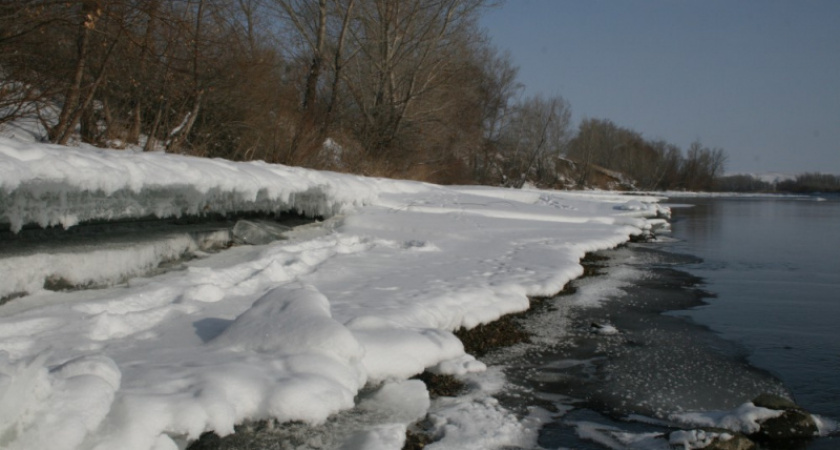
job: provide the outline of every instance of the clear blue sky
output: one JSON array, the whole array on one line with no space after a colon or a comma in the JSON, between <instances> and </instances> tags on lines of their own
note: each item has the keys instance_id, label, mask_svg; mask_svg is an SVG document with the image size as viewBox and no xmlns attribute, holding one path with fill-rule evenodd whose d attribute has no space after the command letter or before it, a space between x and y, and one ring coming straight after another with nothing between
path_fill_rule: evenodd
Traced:
<instances>
[{"instance_id":1,"label":"clear blue sky","mask_svg":"<svg viewBox=\"0 0 840 450\"><path fill-rule=\"evenodd\" d=\"M585 117L604 118L642 133L646 138L667 140L684 148L699 138L705 146L723 148L729 157L726 172L767 172L798 173L809 171L840 174L840 0L508 0L502 6L488 11L481 21L496 47L510 52L514 64L520 67L519 80L526 86L526 94L561 95L570 102L576 122Z\"/></svg>"}]
</instances>

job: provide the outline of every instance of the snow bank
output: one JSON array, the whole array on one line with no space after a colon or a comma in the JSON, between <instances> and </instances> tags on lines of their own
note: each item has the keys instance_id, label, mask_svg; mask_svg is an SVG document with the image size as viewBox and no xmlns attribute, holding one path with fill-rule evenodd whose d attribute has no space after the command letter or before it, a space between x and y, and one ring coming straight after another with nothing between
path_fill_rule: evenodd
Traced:
<instances>
[{"instance_id":1,"label":"snow bank","mask_svg":"<svg viewBox=\"0 0 840 450\"><path fill-rule=\"evenodd\" d=\"M168 154L105 150L92 147L76 148L37 143L26 143L0 136L0 225L7 224L15 232L28 223L43 227L60 225L66 228L85 221L122 219L152 216L160 218L190 215L225 214L233 212L273 212L294 211L311 216L331 216L347 206L371 203L381 185L395 185L387 181L266 164L260 161L241 163Z\"/></svg>"},{"instance_id":2,"label":"snow bank","mask_svg":"<svg viewBox=\"0 0 840 450\"><path fill-rule=\"evenodd\" d=\"M326 228L288 232L289 239L260 246L239 247L187 263L186 269L148 278L133 278L123 287L70 292L49 292L30 287L25 278L26 267L38 265L33 260L2 266L2 285L25 286L33 291L0 307L0 448L173 449L209 430L225 436L244 420L272 419L320 424L336 413L353 407L356 394L366 385L395 386L382 392L378 403L398 405L392 421L354 437L348 448L400 448L406 425L428 409L427 393L416 383L399 384L423 370L464 375L484 369L484 365L465 353L453 330L470 328L528 308L530 296L552 295L583 272L578 260L587 252L612 247L653 228L668 211L652 197L628 197L600 192L575 193L469 187L443 187L421 183L366 178L256 163L235 163L170 155L67 148L0 139L0 218L14 230L27 224L71 226L79 221L250 210L292 210L319 215L343 214ZM434 419L448 442L480 442L485 446L515 443L529 432L492 399L482 398L436 410ZM87 264L105 268L111 259L93 252ZM409 406L392 400L402 394L413 400ZM60 257L41 255L61 266Z\"/></svg>"}]
</instances>

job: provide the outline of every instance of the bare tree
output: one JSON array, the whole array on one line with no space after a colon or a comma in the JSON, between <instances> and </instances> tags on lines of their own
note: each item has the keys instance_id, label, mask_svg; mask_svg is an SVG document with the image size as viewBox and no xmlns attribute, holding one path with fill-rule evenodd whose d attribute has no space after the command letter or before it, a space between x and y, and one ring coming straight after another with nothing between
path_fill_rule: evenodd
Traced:
<instances>
[{"instance_id":1,"label":"bare tree","mask_svg":"<svg viewBox=\"0 0 840 450\"><path fill-rule=\"evenodd\" d=\"M342 70L344 66L344 50L349 28L351 18L354 10L355 0L348 0L342 9L338 0L336 0L337 10L341 12L343 15L336 41L333 53L333 75L330 92L330 99L327 105L322 126L322 134L325 134L332 122L332 117L337 105L339 92L339 85L342 75Z\"/></svg>"},{"instance_id":2,"label":"bare tree","mask_svg":"<svg viewBox=\"0 0 840 450\"><path fill-rule=\"evenodd\" d=\"M514 149L520 170L549 178L553 140L548 137L561 115L555 114L523 136L544 136L512 144L510 128L516 116L526 123L524 111L513 106L520 87L510 58L495 51L477 26L478 15L492 0L147 0L22 0L7 4L0 1L0 47L1 85L0 102L13 117L26 92L12 88L31 84L48 100L39 104L45 112L55 103L64 107L57 115L43 114L53 140L64 142L80 127L83 139L103 146L144 143L145 150L162 149L242 159L260 158L273 162L282 162L438 180L491 180L506 149ZM327 136L340 143L344 162L330 159L323 149Z\"/></svg>"},{"instance_id":3,"label":"bare tree","mask_svg":"<svg viewBox=\"0 0 840 450\"><path fill-rule=\"evenodd\" d=\"M515 114L503 133L506 147L502 153L504 170L502 184L520 188L528 181L546 185L552 184L556 179L555 161L563 153L569 140L571 113L569 105L562 97L544 98L539 96L525 99L515 106Z\"/></svg>"},{"instance_id":4,"label":"bare tree","mask_svg":"<svg viewBox=\"0 0 840 450\"><path fill-rule=\"evenodd\" d=\"M291 163L304 163L315 156L325 137L331 122L338 98L339 82L344 62L344 51L348 29L353 16L355 0L320 0L316 2L307 0L273 0L280 11L282 17L290 26L293 37L292 42L299 42L296 58L302 61L308 61L301 88L300 106L284 161ZM323 74L330 69L333 73L328 102L320 101L319 88Z\"/></svg>"},{"instance_id":5,"label":"bare tree","mask_svg":"<svg viewBox=\"0 0 840 450\"><path fill-rule=\"evenodd\" d=\"M156 63L153 60L157 22L160 11L160 0L148 0L141 9L145 19L142 36L136 44L137 54L136 74L131 79L129 90L131 94L131 124L125 139L127 143L136 144L139 140L144 121L143 112L147 100L145 96L147 90L145 84L148 77L148 69L150 65Z\"/></svg>"},{"instance_id":6,"label":"bare tree","mask_svg":"<svg viewBox=\"0 0 840 450\"><path fill-rule=\"evenodd\" d=\"M685 189L696 190L711 190L716 177L720 176L723 172L726 157L722 149L712 149L705 147L697 140L692 143L686 153L686 158L681 170L682 185Z\"/></svg>"},{"instance_id":7,"label":"bare tree","mask_svg":"<svg viewBox=\"0 0 840 450\"><path fill-rule=\"evenodd\" d=\"M201 66L207 64L205 52L206 41L203 33L206 0L198 0L194 9L189 8L185 10L194 14L193 25L189 27L186 33L191 44L190 53L190 71L191 99L192 105L175 128L170 131L170 137L167 147L167 151L177 151L190 134L200 111L205 93L205 89L202 71L207 69Z\"/></svg>"},{"instance_id":8,"label":"bare tree","mask_svg":"<svg viewBox=\"0 0 840 450\"><path fill-rule=\"evenodd\" d=\"M39 58L34 58L33 52L40 44L39 36L65 22L66 11L58 7L47 8L43 0L28 0L10 1L0 1L0 124L14 120L22 115L34 112L33 103L52 94L54 82L41 75L38 66Z\"/></svg>"},{"instance_id":9,"label":"bare tree","mask_svg":"<svg viewBox=\"0 0 840 450\"><path fill-rule=\"evenodd\" d=\"M412 109L418 100L440 86L449 66L459 60L452 52L460 38L469 31L479 7L485 2L478 0L409 0L405 1L383 0L368 0L360 2L359 26L351 29L352 42L359 54L352 62L352 69L344 78L361 117L359 137L373 157L382 156L388 151L408 121L412 120Z\"/></svg>"},{"instance_id":10,"label":"bare tree","mask_svg":"<svg viewBox=\"0 0 840 450\"><path fill-rule=\"evenodd\" d=\"M84 81L89 60L91 35L96 26L98 21L102 14L102 6L99 1L87 0L82 2L78 13L79 19L78 31L76 44L77 48L76 63L72 78L65 92L63 105L58 117L58 121L53 127L49 128L49 139L60 144L65 144L69 139L71 130L75 123L71 123L76 114L81 108L80 102L82 87Z\"/></svg>"},{"instance_id":11,"label":"bare tree","mask_svg":"<svg viewBox=\"0 0 840 450\"><path fill-rule=\"evenodd\" d=\"M476 101L480 110L478 118L482 132L478 144L469 156L469 163L474 179L484 183L501 179L503 171L497 158L502 147L503 132L514 114L514 101L521 91L522 86L516 79L519 69L512 64L509 53L500 53L494 48L483 42L471 53L475 55L473 79Z\"/></svg>"},{"instance_id":12,"label":"bare tree","mask_svg":"<svg viewBox=\"0 0 840 450\"><path fill-rule=\"evenodd\" d=\"M577 134L569 144L568 155L578 166L578 173L576 183L578 187L584 187L590 183L593 170L593 166L608 166L611 153L621 145L618 139L618 127L608 120L589 118L580 121Z\"/></svg>"}]
</instances>

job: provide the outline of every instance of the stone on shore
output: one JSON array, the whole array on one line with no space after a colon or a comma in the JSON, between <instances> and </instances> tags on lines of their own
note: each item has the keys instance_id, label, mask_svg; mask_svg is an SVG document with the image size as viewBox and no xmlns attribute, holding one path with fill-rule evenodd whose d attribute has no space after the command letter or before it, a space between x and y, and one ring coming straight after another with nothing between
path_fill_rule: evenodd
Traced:
<instances>
[{"instance_id":1,"label":"stone on shore","mask_svg":"<svg viewBox=\"0 0 840 450\"><path fill-rule=\"evenodd\" d=\"M779 442L804 440L811 439L819 434L817 424L810 414L790 400L778 396L767 394L762 394L753 401L753 405L784 412L780 416L768 419L760 423L761 429L752 435L755 440L770 442Z\"/></svg>"}]
</instances>

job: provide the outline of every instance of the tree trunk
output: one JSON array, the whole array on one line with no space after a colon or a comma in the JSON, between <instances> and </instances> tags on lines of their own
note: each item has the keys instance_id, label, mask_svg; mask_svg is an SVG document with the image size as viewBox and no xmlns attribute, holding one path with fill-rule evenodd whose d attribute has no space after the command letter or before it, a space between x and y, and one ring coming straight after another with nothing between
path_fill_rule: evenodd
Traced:
<instances>
[{"instance_id":1,"label":"tree trunk","mask_svg":"<svg viewBox=\"0 0 840 450\"><path fill-rule=\"evenodd\" d=\"M113 50L116 46L122 35L118 35L113 41L109 47L104 57L96 78L89 90L82 103L76 109L68 120L62 134L57 137L57 143L61 145L66 145L72 135L75 125L79 123L82 115L88 109L92 107L93 99L98 89L105 77L107 67Z\"/></svg>"},{"instance_id":2,"label":"tree trunk","mask_svg":"<svg viewBox=\"0 0 840 450\"><path fill-rule=\"evenodd\" d=\"M147 3L148 12L147 10L148 19L144 33L142 44L140 51L140 60L138 64L138 76L144 76L147 68L148 56L153 45L152 37L155 31L155 23L159 6L159 0L150 0ZM131 114L131 125L128 131L126 139L127 143L135 144L139 142L139 137L142 130L143 118L142 109L143 99L140 98L142 94L143 90L137 83L133 87L133 101L134 103Z\"/></svg>"},{"instance_id":3,"label":"tree trunk","mask_svg":"<svg viewBox=\"0 0 840 450\"><path fill-rule=\"evenodd\" d=\"M307 137L312 138L311 134L315 124L317 87L323 63L323 56L326 34L327 5L326 0L319 0L319 18L316 41L312 49L312 60L306 81L302 103L302 111L295 130L286 159L288 163L295 163L300 158L298 154L301 146ZM315 141L320 136L314 136Z\"/></svg>"},{"instance_id":4,"label":"tree trunk","mask_svg":"<svg viewBox=\"0 0 840 450\"><path fill-rule=\"evenodd\" d=\"M355 0L350 0L347 7L338 39L334 59L334 75L331 88L330 99L325 112L321 130L321 134L325 136L331 126L332 116L334 110L337 102L339 85L342 67L342 56L344 44L346 39L346 35Z\"/></svg>"},{"instance_id":5,"label":"tree trunk","mask_svg":"<svg viewBox=\"0 0 840 450\"><path fill-rule=\"evenodd\" d=\"M323 63L323 56L326 31L326 21L327 17L326 0L319 0L319 19L316 44L313 50L313 55L306 83L304 96L302 104L303 108L306 113L311 113L315 105L315 100L317 93L317 87Z\"/></svg>"},{"instance_id":6,"label":"tree trunk","mask_svg":"<svg viewBox=\"0 0 840 450\"><path fill-rule=\"evenodd\" d=\"M84 78L90 47L90 34L101 14L101 9L96 1L87 1L82 2L81 17L77 40L77 60L72 80L65 93L64 103L56 125L49 129L48 136L50 141L65 144L69 138L68 131L71 127L71 118L79 107L79 100L81 96L81 88Z\"/></svg>"},{"instance_id":7,"label":"tree trunk","mask_svg":"<svg viewBox=\"0 0 840 450\"><path fill-rule=\"evenodd\" d=\"M182 144L186 141L197 118L201 107L204 91L200 90L195 94L195 98L192 110L188 112L183 125L172 133L172 136L167 146L167 152L173 152L179 150Z\"/></svg>"},{"instance_id":8,"label":"tree trunk","mask_svg":"<svg viewBox=\"0 0 840 450\"><path fill-rule=\"evenodd\" d=\"M143 151L145 152L154 151L156 150L158 129L160 128L160 124L162 120L163 113L167 106L167 102L162 101L157 110L155 116L152 126L148 134L146 143L145 143Z\"/></svg>"}]
</instances>

